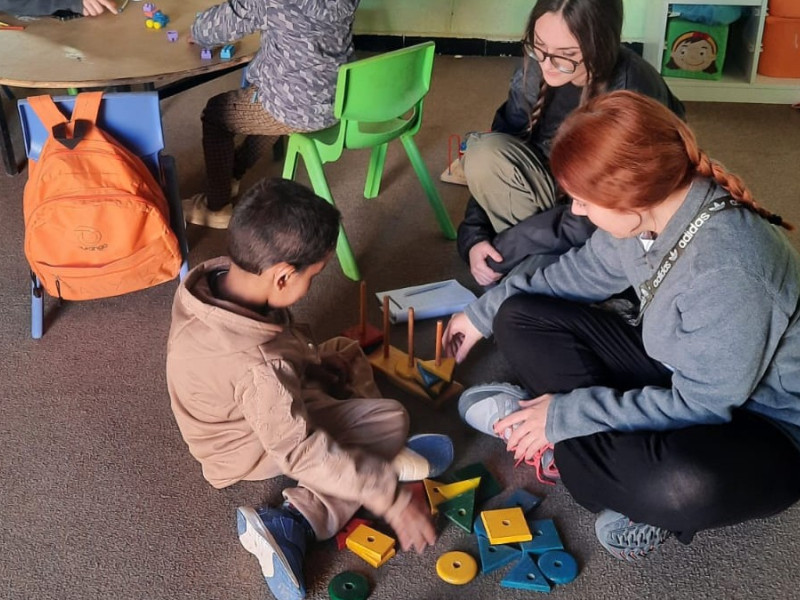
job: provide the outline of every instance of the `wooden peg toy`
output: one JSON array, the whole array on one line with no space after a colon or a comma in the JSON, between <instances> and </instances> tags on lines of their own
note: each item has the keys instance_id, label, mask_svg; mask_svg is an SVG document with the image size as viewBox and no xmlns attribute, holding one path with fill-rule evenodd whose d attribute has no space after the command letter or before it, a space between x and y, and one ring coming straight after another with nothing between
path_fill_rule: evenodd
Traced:
<instances>
[{"instance_id":1,"label":"wooden peg toy","mask_svg":"<svg viewBox=\"0 0 800 600\"><path fill-rule=\"evenodd\" d=\"M359 315L359 322L355 325L345 330L342 335L351 339L357 340L362 348L371 350L385 339L386 332L378 329L367 322L367 289L365 281L361 281L360 286ZM389 311L384 308L384 315Z\"/></svg>"}]
</instances>

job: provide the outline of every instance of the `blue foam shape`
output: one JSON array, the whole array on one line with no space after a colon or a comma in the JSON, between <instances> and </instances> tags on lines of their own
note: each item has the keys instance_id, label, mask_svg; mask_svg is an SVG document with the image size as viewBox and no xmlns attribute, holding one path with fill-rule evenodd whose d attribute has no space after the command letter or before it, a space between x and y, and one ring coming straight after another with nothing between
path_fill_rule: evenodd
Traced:
<instances>
[{"instance_id":1,"label":"blue foam shape","mask_svg":"<svg viewBox=\"0 0 800 600\"><path fill-rule=\"evenodd\" d=\"M486 574L492 572L523 556L519 548L511 545L491 544L488 538L479 535L478 538L479 553L481 562L481 573Z\"/></svg>"},{"instance_id":2,"label":"blue foam shape","mask_svg":"<svg viewBox=\"0 0 800 600\"><path fill-rule=\"evenodd\" d=\"M577 562L573 556L564 550L553 550L545 553L538 557L537 564L544 576L553 583L559 585L563 585L571 582L578 576L578 567Z\"/></svg>"},{"instance_id":3,"label":"blue foam shape","mask_svg":"<svg viewBox=\"0 0 800 600\"><path fill-rule=\"evenodd\" d=\"M541 499L526 490L522 488L518 488L503 502L502 507L509 508L520 507L524 514L535 508L541 503Z\"/></svg>"},{"instance_id":4,"label":"blue foam shape","mask_svg":"<svg viewBox=\"0 0 800 600\"><path fill-rule=\"evenodd\" d=\"M523 555L521 559L500 582L501 586L510 588L549 592L551 588L550 584L529 555Z\"/></svg>"},{"instance_id":5,"label":"blue foam shape","mask_svg":"<svg viewBox=\"0 0 800 600\"><path fill-rule=\"evenodd\" d=\"M417 361L416 366L417 366L417 370L423 380L425 386L429 388L443 380L441 378L434 374L428 371L423 367L419 361Z\"/></svg>"},{"instance_id":6,"label":"blue foam shape","mask_svg":"<svg viewBox=\"0 0 800 600\"><path fill-rule=\"evenodd\" d=\"M537 554L542 554L551 550L563 550L564 548L554 523L551 519L537 520L529 521L529 525L531 532L534 536L532 540L520 543L520 546L523 552Z\"/></svg>"},{"instance_id":7,"label":"blue foam shape","mask_svg":"<svg viewBox=\"0 0 800 600\"><path fill-rule=\"evenodd\" d=\"M479 538L484 538L488 539L488 533L485 528L485 526L481 517L480 513L475 520L473 526L473 530Z\"/></svg>"}]
</instances>

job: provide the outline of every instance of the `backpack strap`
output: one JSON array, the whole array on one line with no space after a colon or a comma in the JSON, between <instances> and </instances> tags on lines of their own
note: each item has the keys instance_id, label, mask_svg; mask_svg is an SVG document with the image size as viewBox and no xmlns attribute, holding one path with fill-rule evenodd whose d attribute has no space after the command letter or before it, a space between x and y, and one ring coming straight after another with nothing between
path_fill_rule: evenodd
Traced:
<instances>
[{"instance_id":1,"label":"backpack strap","mask_svg":"<svg viewBox=\"0 0 800 600\"><path fill-rule=\"evenodd\" d=\"M96 91L94 92L82 92L77 95L74 109L72 115L72 119L73 124L79 120L84 120L96 124L100 106L103 95L103 91Z\"/></svg>"},{"instance_id":2,"label":"backpack strap","mask_svg":"<svg viewBox=\"0 0 800 600\"><path fill-rule=\"evenodd\" d=\"M41 95L28 97L28 104L47 130L48 132L52 132L53 128L59 125L67 123L69 119L62 113L53 101L51 95Z\"/></svg>"}]
</instances>

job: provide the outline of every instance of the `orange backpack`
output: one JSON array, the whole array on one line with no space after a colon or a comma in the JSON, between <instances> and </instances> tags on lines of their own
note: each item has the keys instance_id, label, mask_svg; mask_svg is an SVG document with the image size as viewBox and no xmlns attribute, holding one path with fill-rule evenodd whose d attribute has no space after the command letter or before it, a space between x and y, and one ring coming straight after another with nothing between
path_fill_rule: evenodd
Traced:
<instances>
[{"instance_id":1,"label":"orange backpack","mask_svg":"<svg viewBox=\"0 0 800 600\"><path fill-rule=\"evenodd\" d=\"M169 224L169 208L162 189L143 161L98 127L96 122L103 92L87 92L77 96L71 120L64 116L48 95L32 97L27 101L50 135L45 142L37 161L29 162L29 178L24 190L25 254L32 270L50 295L70 300L82 300L109 297L149 287L175 278L180 268L181 256L177 239Z\"/></svg>"}]
</instances>

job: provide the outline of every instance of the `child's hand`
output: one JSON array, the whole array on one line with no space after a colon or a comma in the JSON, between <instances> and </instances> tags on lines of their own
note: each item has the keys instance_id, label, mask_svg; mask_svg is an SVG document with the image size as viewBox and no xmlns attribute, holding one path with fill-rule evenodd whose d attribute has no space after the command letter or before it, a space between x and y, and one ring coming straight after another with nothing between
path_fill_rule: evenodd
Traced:
<instances>
[{"instance_id":1,"label":"child's hand","mask_svg":"<svg viewBox=\"0 0 800 600\"><path fill-rule=\"evenodd\" d=\"M116 3L112 0L83 0L82 5L83 7L82 11L84 16L98 16L105 11L111 12L113 14L117 14L118 10Z\"/></svg>"},{"instance_id":2,"label":"child's hand","mask_svg":"<svg viewBox=\"0 0 800 600\"><path fill-rule=\"evenodd\" d=\"M348 386L351 381L350 365L345 358L338 354L334 354L324 355L320 357L320 364L309 364L306 370L306 376L321 383L327 393L336 398L345 399L351 395Z\"/></svg>"},{"instance_id":3,"label":"child's hand","mask_svg":"<svg viewBox=\"0 0 800 600\"><path fill-rule=\"evenodd\" d=\"M433 545L436 540L436 533L432 523L429 510L414 497L404 510L389 524L395 532L402 548L405 552L413 547L419 554L429 545Z\"/></svg>"}]
</instances>

